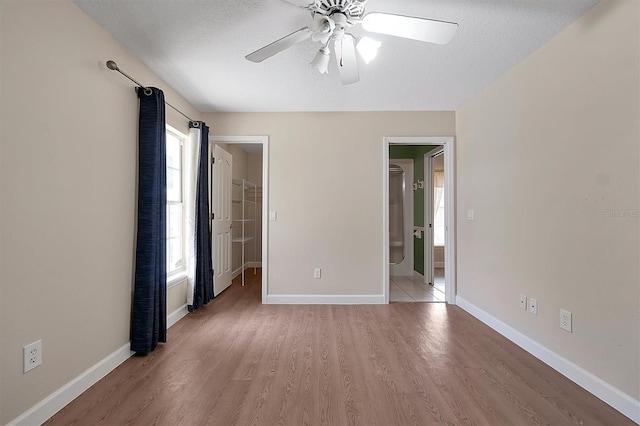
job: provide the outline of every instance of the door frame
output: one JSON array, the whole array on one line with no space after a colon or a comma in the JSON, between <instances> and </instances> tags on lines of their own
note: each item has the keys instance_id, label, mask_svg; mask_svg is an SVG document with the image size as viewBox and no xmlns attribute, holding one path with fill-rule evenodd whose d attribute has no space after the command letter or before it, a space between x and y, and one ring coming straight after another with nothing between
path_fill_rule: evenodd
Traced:
<instances>
[{"instance_id":1,"label":"door frame","mask_svg":"<svg viewBox=\"0 0 640 426\"><path fill-rule=\"evenodd\" d=\"M455 230L455 165L454 158L455 150L455 137L384 137L382 141L383 155L382 173L383 185L382 201L383 215L382 240L382 266L384 303L389 304L389 288L390 284L389 275L390 270L389 259L389 213L388 209L389 197L388 193L389 187L389 145L443 145L445 156L445 175L446 175L444 192L445 198L445 280L446 284L445 299L448 304L455 304L456 287Z\"/></svg>"},{"instance_id":2,"label":"door frame","mask_svg":"<svg viewBox=\"0 0 640 426\"><path fill-rule=\"evenodd\" d=\"M269 214L269 136L226 136L214 135L210 137L210 150L212 145L217 143L236 144L261 144L263 157L262 166L262 238L262 304L267 304L268 286L268 236Z\"/></svg>"}]
</instances>

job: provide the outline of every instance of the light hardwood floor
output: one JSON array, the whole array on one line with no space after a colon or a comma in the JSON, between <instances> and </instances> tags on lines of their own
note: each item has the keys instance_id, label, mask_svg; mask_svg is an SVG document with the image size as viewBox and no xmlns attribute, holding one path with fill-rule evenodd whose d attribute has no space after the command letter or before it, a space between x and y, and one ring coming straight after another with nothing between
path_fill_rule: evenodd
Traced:
<instances>
[{"instance_id":1,"label":"light hardwood floor","mask_svg":"<svg viewBox=\"0 0 640 426\"><path fill-rule=\"evenodd\" d=\"M633 425L628 419L455 306L443 304L413 303L369 306L291 306L261 305L260 276L248 275L249 280L245 288L236 283L207 306L187 316L169 330L168 343L160 346L147 357L132 357L49 420L46 425L207 425L429 425L436 424L515 425L538 424L565 425Z\"/></svg>"}]
</instances>

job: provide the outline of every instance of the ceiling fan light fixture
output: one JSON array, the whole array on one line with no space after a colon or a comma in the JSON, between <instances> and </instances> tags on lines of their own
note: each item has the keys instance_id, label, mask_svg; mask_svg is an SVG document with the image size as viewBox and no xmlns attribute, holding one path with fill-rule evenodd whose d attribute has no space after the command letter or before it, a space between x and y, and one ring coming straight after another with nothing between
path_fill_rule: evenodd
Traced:
<instances>
[{"instance_id":1,"label":"ceiling fan light fixture","mask_svg":"<svg viewBox=\"0 0 640 426\"><path fill-rule=\"evenodd\" d=\"M334 20L330 17L316 14L313 22L309 28L313 33L312 37L311 37L313 41L319 41L326 44L333 33L336 27Z\"/></svg>"},{"instance_id":2,"label":"ceiling fan light fixture","mask_svg":"<svg viewBox=\"0 0 640 426\"><path fill-rule=\"evenodd\" d=\"M330 59L330 55L331 53L327 46L323 46L318 52L313 60L310 64L312 67L316 69L322 74L328 73L328 67Z\"/></svg>"},{"instance_id":3,"label":"ceiling fan light fixture","mask_svg":"<svg viewBox=\"0 0 640 426\"><path fill-rule=\"evenodd\" d=\"M356 46L356 48L364 61L368 64L377 56L378 50L382 44L381 42L370 38L365 36L361 37Z\"/></svg>"}]
</instances>

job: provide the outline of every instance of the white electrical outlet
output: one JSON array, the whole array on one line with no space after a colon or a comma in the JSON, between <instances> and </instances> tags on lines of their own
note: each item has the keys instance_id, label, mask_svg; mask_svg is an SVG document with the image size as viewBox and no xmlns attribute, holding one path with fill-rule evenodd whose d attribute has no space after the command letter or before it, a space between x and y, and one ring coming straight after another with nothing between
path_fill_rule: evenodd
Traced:
<instances>
[{"instance_id":1,"label":"white electrical outlet","mask_svg":"<svg viewBox=\"0 0 640 426\"><path fill-rule=\"evenodd\" d=\"M320 279L321 277L321 268L314 268L314 272L313 273L314 279Z\"/></svg>"},{"instance_id":2,"label":"white electrical outlet","mask_svg":"<svg viewBox=\"0 0 640 426\"><path fill-rule=\"evenodd\" d=\"M23 368L24 368L23 372L25 373L38 366L42 364L42 340L37 341L23 347L23 353L24 361Z\"/></svg>"},{"instance_id":3,"label":"white electrical outlet","mask_svg":"<svg viewBox=\"0 0 640 426\"><path fill-rule=\"evenodd\" d=\"M561 328L569 332L572 332L572 312L561 309L560 312L560 328Z\"/></svg>"},{"instance_id":4,"label":"white electrical outlet","mask_svg":"<svg viewBox=\"0 0 640 426\"><path fill-rule=\"evenodd\" d=\"M527 310L527 296L522 294L520 296L520 308L525 311Z\"/></svg>"},{"instance_id":5,"label":"white electrical outlet","mask_svg":"<svg viewBox=\"0 0 640 426\"><path fill-rule=\"evenodd\" d=\"M529 309L530 313L535 314L537 315L538 309L538 304L537 299L533 298L529 298Z\"/></svg>"}]
</instances>

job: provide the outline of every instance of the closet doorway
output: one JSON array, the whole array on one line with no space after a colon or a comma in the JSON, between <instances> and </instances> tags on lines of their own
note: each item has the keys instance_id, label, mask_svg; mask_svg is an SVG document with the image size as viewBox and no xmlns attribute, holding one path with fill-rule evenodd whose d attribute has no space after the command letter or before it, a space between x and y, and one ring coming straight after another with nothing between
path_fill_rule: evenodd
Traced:
<instances>
[{"instance_id":1,"label":"closet doorway","mask_svg":"<svg viewBox=\"0 0 640 426\"><path fill-rule=\"evenodd\" d=\"M232 181L229 189L231 193L233 214L232 229L233 242L232 247L232 269L233 277L244 282L248 275L253 275L256 268L261 268L262 304L266 303L266 297L268 293L268 219L269 193L268 189L269 141L267 136L210 136L211 150L215 144L224 147L233 157Z\"/></svg>"},{"instance_id":2,"label":"closet doorway","mask_svg":"<svg viewBox=\"0 0 640 426\"><path fill-rule=\"evenodd\" d=\"M389 137L383 139L384 158L383 177L383 287L385 302L444 301L448 303L455 303L455 233L453 190L454 186L453 137ZM396 159L409 158L414 162L414 182L409 187L409 196L414 197L415 205L415 221L406 225L405 232L410 232L415 254L413 271L409 275L395 276L391 263L390 206L391 165Z\"/></svg>"}]
</instances>

